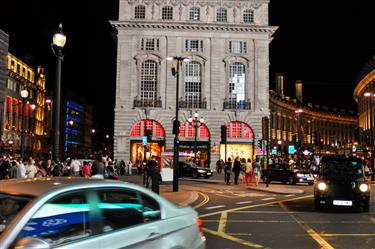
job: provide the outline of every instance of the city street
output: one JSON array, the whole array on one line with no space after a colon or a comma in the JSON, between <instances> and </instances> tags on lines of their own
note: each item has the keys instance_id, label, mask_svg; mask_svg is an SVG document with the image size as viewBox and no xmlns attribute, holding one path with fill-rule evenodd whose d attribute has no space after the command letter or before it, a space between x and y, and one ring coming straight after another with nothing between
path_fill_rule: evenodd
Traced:
<instances>
[{"instance_id":1,"label":"city street","mask_svg":"<svg viewBox=\"0 0 375 249\"><path fill-rule=\"evenodd\" d=\"M375 185L372 186L370 213L365 213L358 210L345 209L325 210L320 212L314 211L313 200L313 187L306 184L291 185L275 183L271 183L268 189L262 182L258 187L248 188L244 185L225 185L220 177L216 174L210 179L201 179L193 180L189 178L180 179L180 196L189 192L196 193L197 198L190 205L195 208L203 219L205 236L207 237L207 249L273 248L343 248L348 249L353 248L374 248L375 244ZM176 195L171 190L171 184L162 184L161 189L168 192L161 195L167 194L174 199ZM277 192L284 192L284 194L276 193Z\"/></svg>"},{"instance_id":2,"label":"city street","mask_svg":"<svg viewBox=\"0 0 375 249\"><path fill-rule=\"evenodd\" d=\"M365 213L348 210L328 210L321 212L316 212L313 207L313 186L302 185L290 186L275 183L270 186L279 185L284 188L292 188L305 190L305 194L292 194L284 195L260 192L252 190L248 190L243 186L228 186L220 184L194 184L189 181L188 185L199 192L199 199L192 204L202 216L204 223L204 231L207 238L207 248L231 248L235 249L244 248L374 248L375 242L375 217L374 188L372 192L372 205L369 213Z\"/></svg>"}]
</instances>

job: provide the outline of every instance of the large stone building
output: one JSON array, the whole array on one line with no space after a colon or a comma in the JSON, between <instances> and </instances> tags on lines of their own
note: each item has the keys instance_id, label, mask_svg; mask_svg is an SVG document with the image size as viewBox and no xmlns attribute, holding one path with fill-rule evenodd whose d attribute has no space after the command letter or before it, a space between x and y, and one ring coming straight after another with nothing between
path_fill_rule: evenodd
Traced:
<instances>
[{"instance_id":1,"label":"large stone building","mask_svg":"<svg viewBox=\"0 0 375 249\"><path fill-rule=\"evenodd\" d=\"M117 31L118 44L117 61L117 76L114 139L114 158L130 161L142 160L152 155L159 155L164 151L173 151L174 136L172 130L176 104L176 79L170 70L176 71L176 61L169 62L165 59L169 56L188 57L190 61L181 63L179 79L179 119L181 123L179 137L181 155L193 156L194 148L198 149L196 155L201 163L212 167L219 158L224 158L224 151L220 136L221 126L227 126L228 146L228 156L251 157L256 150L254 141L261 137L262 117L269 116L269 44L276 29L268 24L268 10L269 0L202 0L198 1L188 0L120 0L119 9L119 20L110 22ZM197 130L188 119L196 113L205 120ZM146 135L146 130L151 130L152 142L148 144L146 156L141 137ZM195 145L195 129L197 133Z\"/></svg>"}]
</instances>

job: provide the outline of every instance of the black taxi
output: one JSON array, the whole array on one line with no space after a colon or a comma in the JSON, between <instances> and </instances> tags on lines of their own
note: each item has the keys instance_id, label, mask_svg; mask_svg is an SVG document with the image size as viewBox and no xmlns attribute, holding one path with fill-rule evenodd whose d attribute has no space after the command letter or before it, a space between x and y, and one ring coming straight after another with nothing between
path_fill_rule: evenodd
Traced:
<instances>
[{"instance_id":1,"label":"black taxi","mask_svg":"<svg viewBox=\"0 0 375 249\"><path fill-rule=\"evenodd\" d=\"M362 159L355 157L346 157L331 155L325 156L320 160L319 174L314 186L314 201L315 209L319 210L323 207L343 207L362 208L364 212L369 212L370 194L370 188L371 184L366 181L364 169L364 165Z\"/></svg>"}]
</instances>

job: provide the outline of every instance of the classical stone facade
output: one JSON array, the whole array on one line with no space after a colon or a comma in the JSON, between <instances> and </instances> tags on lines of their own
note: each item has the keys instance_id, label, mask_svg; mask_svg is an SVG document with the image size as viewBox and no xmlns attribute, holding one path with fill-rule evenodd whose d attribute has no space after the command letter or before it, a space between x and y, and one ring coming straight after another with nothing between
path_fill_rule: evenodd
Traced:
<instances>
[{"instance_id":1,"label":"classical stone facade","mask_svg":"<svg viewBox=\"0 0 375 249\"><path fill-rule=\"evenodd\" d=\"M218 158L224 158L220 136L221 126L226 124L229 148L228 156L251 156L255 154L254 141L261 137L261 118L269 115L269 44L276 29L268 24L268 0L227 1L197 0L120 0L119 9L119 20L111 22L117 33L118 40L116 97L114 139L114 158L134 161L143 159L141 146L134 143L141 143L141 137L146 134L145 130L151 130L152 139L148 151L159 156L162 151L173 151L174 136L172 131L176 105L176 78L171 71L176 72L176 61L166 61L167 56L181 56L189 58L189 62L181 62L179 70L179 119L181 123L179 136L181 148L189 155L197 132L198 153L202 163L213 167ZM196 111L205 121L197 130L188 120ZM236 145L247 145L240 148Z\"/></svg>"}]
</instances>

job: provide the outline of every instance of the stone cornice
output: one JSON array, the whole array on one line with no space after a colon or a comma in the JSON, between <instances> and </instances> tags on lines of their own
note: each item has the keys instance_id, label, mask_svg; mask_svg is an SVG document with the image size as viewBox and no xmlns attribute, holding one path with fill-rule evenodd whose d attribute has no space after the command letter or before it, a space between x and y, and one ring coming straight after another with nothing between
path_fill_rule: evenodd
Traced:
<instances>
[{"instance_id":1,"label":"stone cornice","mask_svg":"<svg viewBox=\"0 0 375 249\"><path fill-rule=\"evenodd\" d=\"M111 21L112 26L118 30L125 29L146 29L167 30L176 31L180 30L183 31L187 30L196 31L221 31L232 32L245 33L243 32L252 33L268 33L270 37L274 34L278 27L274 26L252 26L236 24L227 24L227 25L211 23L207 24L195 24L183 22L179 23L174 22L172 23L167 23L143 22L139 21L135 22L127 21Z\"/></svg>"},{"instance_id":2,"label":"stone cornice","mask_svg":"<svg viewBox=\"0 0 375 249\"><path fill-rule=\"evenodd\" d=\"M375 81L375 69L373 69L373 70L360 80L360 81L355 88L353 94L354 99L358 102L359 96L364 88L373 81Z\"/></svg>"},{"instance_id":3,"label":"stone cornice","mask_svg":"<svg viewBox=\"0 0 375 249\"><path fill-rule=\"evenodd\" d=\"M303 109L303 115L310 116L316 119L320 119L331 122L338 122L347 123L355 125L358 123L357 117L344 117L332 114L327 114L319 112L312 111L307 109ZM290 111L294 113L297 109L302 109L298 106L292 105L284 102L280 100L273 98L271 94L270 97L270 102L280 107Z\"/></svg>"},{"instance_id":4,"label":"stone cornice","mask_svg":"<svg viewBox=\"0 0 375 249\"><path fill-rule=\"evenodd\" d=\"M153 5L151 4L162 5L171 5L176 6L181 4L182 5L187 6L198 5L202 7L206 6L210 6L212 7L216 6L235 7L248 7L256 9L258 8L263 4L269 4L270 0L240 0L242 1L234 0L181 0L127 0L128 3L132 5L136 4Z\"/></svg>"}]
</instances>

